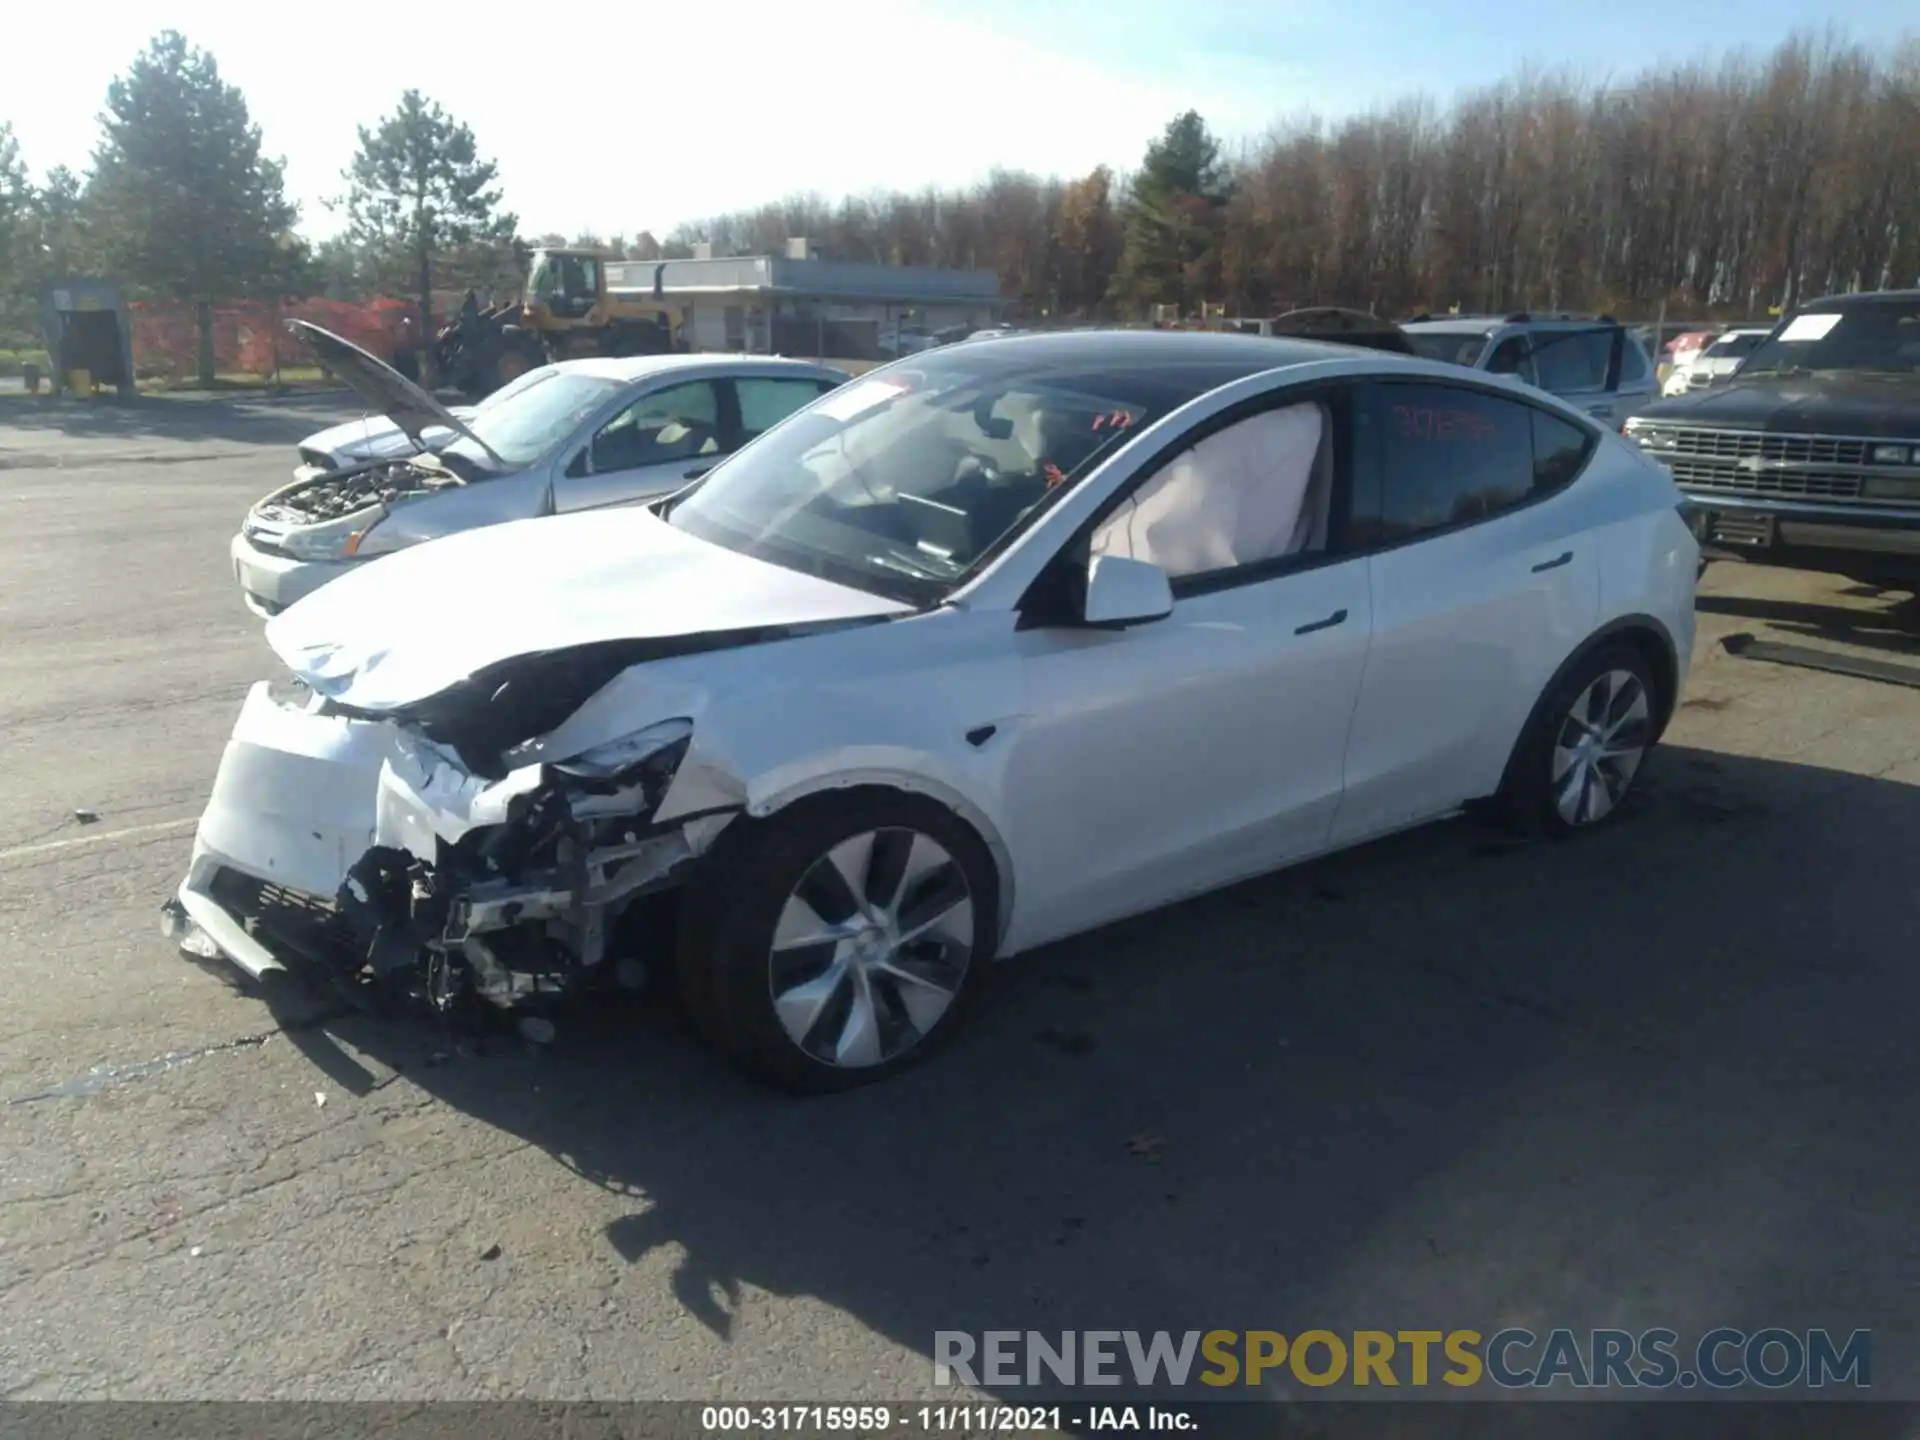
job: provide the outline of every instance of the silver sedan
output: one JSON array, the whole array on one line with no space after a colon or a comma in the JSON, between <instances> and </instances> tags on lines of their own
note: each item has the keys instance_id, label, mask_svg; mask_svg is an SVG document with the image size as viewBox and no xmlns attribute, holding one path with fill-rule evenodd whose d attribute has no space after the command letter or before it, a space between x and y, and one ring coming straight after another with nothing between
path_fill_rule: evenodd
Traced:
<instances>
[{"instance_id":1,"label":"silver sedan","mask_svg":"<svg viewBox=\"0 0 1920 1440\"><path fill-rule=\"evenodd\" d=\"M472 411L451 410L373 356L326 330L297 321L289 323L334 372L406 439L401 453L372 455L333 469L304 464L293 482L255 504L231 545L232 564L246 604L268 618L346 572L379 557L440 536L518 519L646 500L674 491L765 430L850 378L830 367L774 357L686 354L571 360L533 371L496 402Z\"/></svg>"}]
</instances>

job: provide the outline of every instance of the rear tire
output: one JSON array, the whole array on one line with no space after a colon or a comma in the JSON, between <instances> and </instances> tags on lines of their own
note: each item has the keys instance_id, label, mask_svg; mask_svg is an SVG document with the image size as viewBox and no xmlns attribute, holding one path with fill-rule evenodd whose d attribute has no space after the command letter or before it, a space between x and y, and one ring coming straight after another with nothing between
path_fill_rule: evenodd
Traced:
<instances>
[{"instance_id":1,"label":"rear tire","mask_svg":"<svg viewBox=\"0 0 1920 1440\"><path fill-rule=\"evenodd\" d=\"M701 1036L766 1084L795 1093L827 1093L872 1083L922 1060L954 1033L996 943L997 874L984 843L950 808L920 796L873 787L810 797L763 822L737 821L717 846L684 914L678 968L687 1008Z\"/></svg>"},{"instance_id":2,"label":"rear tire","mask_svg":"<svg viewBox=\"0 0 1920 1440\"><path fill-rule=\"evenodd\" d=\"M1636 782L1659 732L1658 692L1650 665L1636 646L1615 642L1596 647L1557 677L1540 699L1510 758L1496 808L1509 825L1524 833L1560 837L1596 827L1614 816Z\"/></svg>"}]
</instances>

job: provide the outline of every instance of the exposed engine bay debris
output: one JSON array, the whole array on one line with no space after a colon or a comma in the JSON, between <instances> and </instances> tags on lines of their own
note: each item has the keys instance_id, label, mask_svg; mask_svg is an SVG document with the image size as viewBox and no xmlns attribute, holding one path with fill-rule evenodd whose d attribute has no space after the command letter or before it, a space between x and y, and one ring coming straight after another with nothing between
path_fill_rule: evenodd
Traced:
<instances>
[{"instance_id":1,"label":"exposed engine bay debris","mask_svg":"<svg viewBox=\"0 0 1920 1440\"><path fill-rule=\"evenodd\" d=\"M408 461L379 462L362 468L324 476L290 486L260 502L253 518L271 525L301 525L341 518L375 507L466 483L453 469Z\"/></svg>"}]
</instances>

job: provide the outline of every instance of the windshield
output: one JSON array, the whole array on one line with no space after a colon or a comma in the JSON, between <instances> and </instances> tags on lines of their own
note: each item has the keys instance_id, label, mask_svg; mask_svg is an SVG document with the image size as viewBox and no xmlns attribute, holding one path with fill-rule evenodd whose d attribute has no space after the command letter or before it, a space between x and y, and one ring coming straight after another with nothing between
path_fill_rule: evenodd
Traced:
<instances>
[{"instance_id":1,"label":"windshield","mask_svg":"<svg viewBox=\"0 0 1920 1440\"><path fill-rule=\"evenodd\" d=\"M1425 331L1407 328L1406 334L1416 354L1423 359L1460 365L1471 368L1477 365L1491 332L1467 333L1456 331Z\"/></svg>"},{"instance_id":2,"label":"windshield","mask_svg":"<svg viewBox=\"0 0 1920 1440\"><path fill-rule=\"evenodd\" d=\"M1703 355L1709 359L1736 359L1752 353L1766 337L1765 331L1725 337L1715 341L1706 348Z\"/></svg>"},{"instance_id":3,"label":"windshield","mask_svg":"<svg viewBox=\"0 0 1920 1440\"><path fill-rule=\"evenodd\" d=\"M932 356L975 357L894 367L835 391L783 423L675 501L667 522L704 540L839 583L915 603L933 603L968 575L989 553L1083 476L1125 436L1233 375L1215 375L1212 367L1184 372L1017 370L963 349L930 352Z\"/></svg>"},{"instance_id":4,"label":"windshield","mask_svg":"<svg viewBox=\"0 0 1920 1440\"><path fill-rule=\"evenodd\" d=\"M620 388L620 382L601 377L556 371L533 372L525 388L501 403L480 409L468 423L468 428L510 467L531 465L567 437L588 416ZM447 447L449 452L461 454L484 464L491 463L485 451L464 436Z\"/></svg>"},{"instance_id":5,"label":"windshield","mask_svg":"<svg viewBox=\"0 0 1920 1440\"><path fill-rule=\"evenodd\" d=\"M1842 309L1805 311L1795 316L1754 350L1739 370L1743 378L1766 373L1818 373L1843 372L1912 374L1920 369L1920 303L1909 301L1849 305Z\"/></svg>"},{"instance_id":6,"label":"windshield","mask_svg":"<svg viewBox=\"0 0 1920 1440\"><path fill-rule=\"evenodd\" d=\"M473 408L477 414L491 410L516 397L532 386L548 378L550 373L543 368L525 372L501 388L493 391L478 401Z\"/></svg>"}]
</instances>

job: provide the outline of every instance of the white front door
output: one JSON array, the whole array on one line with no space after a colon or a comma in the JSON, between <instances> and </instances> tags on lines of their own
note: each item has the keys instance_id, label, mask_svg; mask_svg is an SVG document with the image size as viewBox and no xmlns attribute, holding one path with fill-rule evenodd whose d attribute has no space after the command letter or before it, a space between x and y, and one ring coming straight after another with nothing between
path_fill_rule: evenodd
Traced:
<instances>
[{"instance_id":1,"label":"white front door","mask_svg":"<svg viewBox=\"0 0 1920 1440\"><path fill-rule=\"evenodd\" d=\"M670 492L684 485L688 471L715 463L730 447L719 383L703 379L649 391L599 429L554 484L555 509L562 512L592 508Z\"/></svg>"},{"instance_id":2,"label":"white front door","mask_svg":"<svg viewBox=\"0 0 1920 1440\"><path fill-rule=\"evenodd\" d=\"M1341 795L1343 750L1372 630L1367 560L1329 550L1327 517L1335 505L1333 409L1310 401L1225 426L1150 475L1093 531L1090 551L1152 561L1170 574L1177 598L1171 615L1117 632L1034 625L1012 637L1024 674L1024 711L1006 738L1005 805L1021 888L1008 948L1021 948L1262 872L1323 849Z\"/></svg>"},{"instance_id":3,"label":"white front door","mask_svg":"<svg viewBox=\"0 0 1920 1440\"><path fill-rule=\"evenodd\" d=\"M1025 675L1025 713L1009 736L1005 775L1009 836L1023 886L1009 948L1021 948L1275 868L1324 847L1341 792L1342 758L1371 630L1366 560L1357 558L1257 583L1178 600L1171 616L1121 632L1030 629L1014 636Z\"/></svg>"}]
</instances>

